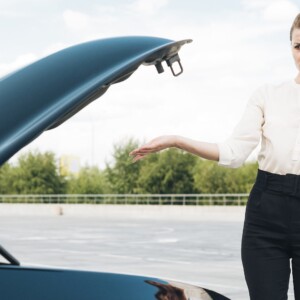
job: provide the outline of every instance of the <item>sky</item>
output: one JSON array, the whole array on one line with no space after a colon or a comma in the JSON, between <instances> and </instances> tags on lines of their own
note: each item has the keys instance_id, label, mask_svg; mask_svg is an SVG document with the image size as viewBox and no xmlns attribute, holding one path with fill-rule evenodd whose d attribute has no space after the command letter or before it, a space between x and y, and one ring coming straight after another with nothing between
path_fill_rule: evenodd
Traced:
<instances>
[{"instance_id":1,"label":"sky","mask_svg":"<svg viewBox=\"0 0 300 300\"><path fill-rule=\"evenodd\" d=\"M208 1L154 0L72 0L0 0L0 36L1 40L0 65L0 77L37 60L67 47L85 42L109 37L138 35L168 38L173 40L192 39L192 43L183 46L179 53L184 70L183 74L177 77L172 76L170 69L165 66L165 72L159 75L153 66L141 66L128 80L112 85L106 93L56 129L45 132L39 137L16 154L10 161L15 162L20 154L30 150L53 151L57 157L64 155L79 156L81 165L96 165L103 169L107 163L113 163L113 153L114 145L124 143L131 137L143 143L161 135L175 134L206 142L221 142L228 138L240 119L250 96L257 88L266 83L277 84L284 81L293 79L297 73L291 54L289 36L289 31L294 18L300 11L299 1L291 0L212 0ZM253 161L257 158L258 146L246 161Z\"/></svg>"}]
</instances>

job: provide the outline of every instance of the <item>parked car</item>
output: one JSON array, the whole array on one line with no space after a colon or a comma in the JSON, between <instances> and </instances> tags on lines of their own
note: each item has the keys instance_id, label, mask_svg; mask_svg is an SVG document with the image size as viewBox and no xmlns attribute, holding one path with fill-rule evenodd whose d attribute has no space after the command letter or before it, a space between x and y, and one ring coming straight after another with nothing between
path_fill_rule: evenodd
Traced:
<instances>
[{"instance_id":1,"label":"parked car","mask_svg":"<svg viewBox=\"0 0 300 300\"><path fill-rule=\"evenodd\" d=\"M90 103L104 94L110 86L129 78L140 65L154 65L159 74L164 71L163 62L166 62L174 76L180 75L183 71L178 52L184 44L192 41L188 39L179 41L153 37L119 37L98 40L84 43L70 47L48 56L16 71L0 79L0 165L7 161L15 153L47 130L51 130L60 125ZM220 300L229 299L211 290L184 283L158 278L110 273L24 266L0 245L0 255L7 261L0 264L0 300L7 300L135 300ZM174 64L178 65L179 71L175 71Z\"/></svg>"}]
</instances>

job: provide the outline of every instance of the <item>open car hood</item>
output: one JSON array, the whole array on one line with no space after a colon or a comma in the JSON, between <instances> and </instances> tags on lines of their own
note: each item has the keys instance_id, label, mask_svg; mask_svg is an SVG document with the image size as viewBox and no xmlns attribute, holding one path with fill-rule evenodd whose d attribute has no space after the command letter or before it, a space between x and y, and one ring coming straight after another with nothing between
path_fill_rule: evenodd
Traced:
<instances>
[{"instance_id":1,"label":"open car hood","mask_svg":"<svg viewBox=\"0 0 300 300\"><path fill-rule=\"evenodd\" d=\"M91 102L104 94L111 84L120 82L128 78L141 64L148 65L155 65L158 72L163 72L162 62L166 61L175 77L183 72L178 53L182 45L192 40L174 41L167 39L152 37L117 37L83 43L60 51L35 62L0 79L0 166L19 150L36 138L44 131L57 127ZM176 74L173 68L173 63L178 63L180 70Z\"/></svg>"}]
</instances>

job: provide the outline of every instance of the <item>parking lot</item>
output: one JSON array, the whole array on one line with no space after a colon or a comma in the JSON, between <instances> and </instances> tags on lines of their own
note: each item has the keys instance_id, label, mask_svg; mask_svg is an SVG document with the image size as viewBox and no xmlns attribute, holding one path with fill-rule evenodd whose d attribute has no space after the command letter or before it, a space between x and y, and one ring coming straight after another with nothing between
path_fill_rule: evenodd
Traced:
<instances>
[{"instance_id":1,"label":"parking lot","mask_svg":"<svg viewBox=\"0 0 300 300\"><path fill-rule=\"evenodd\" d=\"M16 256L23 264L56 266L89 270L148 275L183 281L199 285L223 294L231 299L249 299L240 258L240 245L243 223L237 220L233 221L219 219L215 220L190 220L147 219L105 218L82 216L1 216L0 221L1 232L0 236L1 244ZM292 282L290 282L289 299L293 299Z\"/></svg>"}]
</instances>

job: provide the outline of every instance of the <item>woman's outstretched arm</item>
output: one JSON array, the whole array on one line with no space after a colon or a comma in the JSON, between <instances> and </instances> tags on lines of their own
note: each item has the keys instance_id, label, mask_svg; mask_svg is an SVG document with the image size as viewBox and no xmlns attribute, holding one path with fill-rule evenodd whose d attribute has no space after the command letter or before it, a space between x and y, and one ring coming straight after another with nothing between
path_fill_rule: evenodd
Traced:
<instances>
[{"instance_id":1,"label":"woman's outstretched arm","mask_svg":"<svg viewBox=\"0 0 300 300\"><path fill-rule=\"evenodd\" d=\"M262 135L262 127L264 123L264 102L267 96L267 86L262 86L254 92L247 104L246 108L242 117L230 136L225 141L218 143L210 143L194 140L180 136L174 135L166 135L157 137L141 147L134 150L129 154L133 156L133 162L143 158L147 155L170 147L175 147L186 151L206 159L217 161L218 165L231 168L236 168L241 166L253 150L258 144Z\"/></svg>"},{"instance_id":2,"label":"woman's outstretched arm","mask_svg":"<svg viewBox=\"0 0 300 300\"><path fill-rule=\"evenodd\" d=\"M129 154L133 156L133 162L134 162L143 158L148 154L157 152L167 148L174 147L181 149L206 159L210 160L219 161L219 150L217 144L198 141L190 139L185 137L174 135L163 135L165 136L160 136L154 139L140 147L134 150Z\"/></svg>"}]
</instances>

